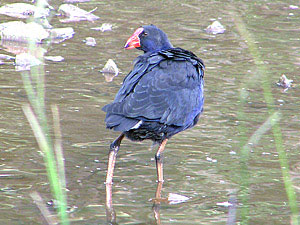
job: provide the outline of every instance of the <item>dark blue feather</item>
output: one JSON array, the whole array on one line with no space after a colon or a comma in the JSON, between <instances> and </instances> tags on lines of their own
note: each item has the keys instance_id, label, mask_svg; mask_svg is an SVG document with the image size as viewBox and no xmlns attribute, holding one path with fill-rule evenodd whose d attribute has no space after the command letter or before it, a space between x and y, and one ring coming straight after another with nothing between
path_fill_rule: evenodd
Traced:
<instances>
[{"instance_id":1,"label":"dark blue feather","mask_svg":"<svg viewBox=\"0 0 300 225\"><path fill-rule=\"evenodd\" d=\"M160 51L155 53L147 54L138 57L136 61L133 69L125 78L122 86L117 94L113 103L104 106L103 109L107 114L105 120L108 128L124 132L128 131L141 120L145 122L144 124L151 122L155 123L161 127L170 127L170 136L190 127L194 126L198 119L199 114L202 112L204 103L203 88L204 65L203 61L190 52L179 48L171 48L171 49Z\"/></svg>"}]
</instances>

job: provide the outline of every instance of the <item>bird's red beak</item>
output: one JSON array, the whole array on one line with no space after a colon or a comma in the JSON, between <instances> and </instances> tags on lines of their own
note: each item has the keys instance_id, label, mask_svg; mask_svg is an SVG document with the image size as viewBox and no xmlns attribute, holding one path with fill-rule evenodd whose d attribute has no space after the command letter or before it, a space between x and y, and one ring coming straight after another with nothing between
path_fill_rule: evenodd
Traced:
<instances>
[{"instance_id":1,"label":"bird's red beak","mask_svg":"<svg viewBox=\"0 0 300 225\"><path fill-rule=\"evenodd\" d=\"M126 49L131 49L139 47L141 47L140 44L139 34L140 34L143 32L143 28L138 28L134 33L127 41L124 47Z\"/></svg>"}]
</instances>

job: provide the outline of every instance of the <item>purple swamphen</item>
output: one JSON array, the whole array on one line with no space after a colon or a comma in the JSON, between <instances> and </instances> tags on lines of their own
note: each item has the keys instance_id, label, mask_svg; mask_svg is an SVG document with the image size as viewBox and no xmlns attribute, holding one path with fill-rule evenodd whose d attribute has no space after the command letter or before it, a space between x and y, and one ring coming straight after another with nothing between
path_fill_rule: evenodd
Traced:
<instances>
[{"instance_id":1,"label":"purple swamphen","mask_svg":"<svg viewBox=\"0 0 300 225\"><path fill-rule=\"evenodd\" d=\"M131 140L138 141L149 139L160 145L155 156L158 182L163 182L163 152L168 139L177 133L192 127L198 122L199 116L203 110L204 98L203 91L204 79L203 81L205 67L203 61L191 52L180 48L174 48L163 31L153 25L148 25L137 29L125 44L125 49L131 49L136 48L143 51L143 55L138 56L134 62L134 66L132 70L125 78L122 85L113 102L103 107L103 110L107 113L105 120L107 128L122 132L121 134L110 146L108 168L106 180L106 184L112 184L113 173L117 154L122 140L125 136Z\"/></svg>"}]
</instances>

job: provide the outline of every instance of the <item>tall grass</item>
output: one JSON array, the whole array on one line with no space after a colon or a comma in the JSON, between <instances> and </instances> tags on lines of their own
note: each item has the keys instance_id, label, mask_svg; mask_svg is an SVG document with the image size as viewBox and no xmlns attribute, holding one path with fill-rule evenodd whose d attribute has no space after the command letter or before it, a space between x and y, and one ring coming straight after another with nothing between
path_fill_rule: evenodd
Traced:
<instances>
[{"instance_id":1,"label":"tall grass","mask_svg":"<svg viewBox=\"0 0 300 225\"><path fill-rule=\"evenodd\" d=\"M27 94L29 104L24 104L22 108L27 119L32 129L40 149L42 151L47 173L51 191L54 198L60 220L60 224L67 225L69 224L67 209L66 187L66 183L64 167L64 160L61 141L61 133L59 123L59 115L57 106L52 106L52 110L55 140L53 145L53 141L51 138L47 115L46 111L47 105L45 101L45 75L43 64L38 66L32 67L30 71L22 71L22 76L24 88ZM40 47L35 44L32 40L28 40L30 52L33 55ZM36 6L40 8L44 7L43 0L37 1ZM41 211L45 217L49 217L49 215L43 213L46 210L41 210ZM53 220L45 218L48 223ZM35 194L30 195L34 198L38 195ZM38 59L43 62L43 58L42 57ZM37 199L34 199L38 202L41 202Z\"/></svg>"},{"instance_id":2,"label":"tall grass","mask_svg":"<svg viewBox=\"0 0 300 225\"><path fill-rule=\"evenodd\" d=\"M256 44L254 36L247 30L246 26L241 17L241 16L234 12L233 17L236 27L241 36L246 41L250 53L254 61L257 71L257 76L259 76L261 87L262 85L264 99L267 105L269 116L268 120L255 132L249 140L245 139L247 128L243 126L239 126L243 137L241 141L242 184L242 201L247 203L247 197L248 195L247 190L249 186L249 175L247 167L247 162L249 158L249 148L247 143L257 143L260 138L268 129L272 129L275 142L275 146L278 153L284 185L288 200L289 205L291 212L291 220L292 224L299 224L298 208L295 191L293 187L289 171L289 166L287 157L284 149L281 129L279 124L280 116L280 112L275 107L274 98L271 91L271 82L268 76L268 66L263 61L259 50ZM246 91L247 83L242 86L240 98L242 109L246 101L247 92ZM247 207L243 207L241 215L243 224L247 224L248 222L249 215ZM245 118L243 111L240 111L238 115L240 119Z\"/></svg>"}]
</instances>

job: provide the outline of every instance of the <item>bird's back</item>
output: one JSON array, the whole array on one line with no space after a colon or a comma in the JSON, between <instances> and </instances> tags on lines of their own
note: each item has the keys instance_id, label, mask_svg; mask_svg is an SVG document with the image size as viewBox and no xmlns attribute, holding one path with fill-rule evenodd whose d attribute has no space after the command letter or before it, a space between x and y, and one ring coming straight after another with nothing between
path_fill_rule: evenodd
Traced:
<instances>
[{"instance_id":1,"label":"bird's back","mask_svg":"<svg viewBox=\"0 0 300 225\"><path fill-rule=\"evenodd\" d=\"M152 140L168 138L173 135L179 132L195 125L202 110L204 101L203 90L204 63L191 52L178 48L174 48L154 53L147 53L137 58L133 69L125 78L122 85L112 104L107 105L102 109L107 113L105 122L108 128L124 132L130 138L134 140L152 139Z\"/></svg>"}]
</instances>

